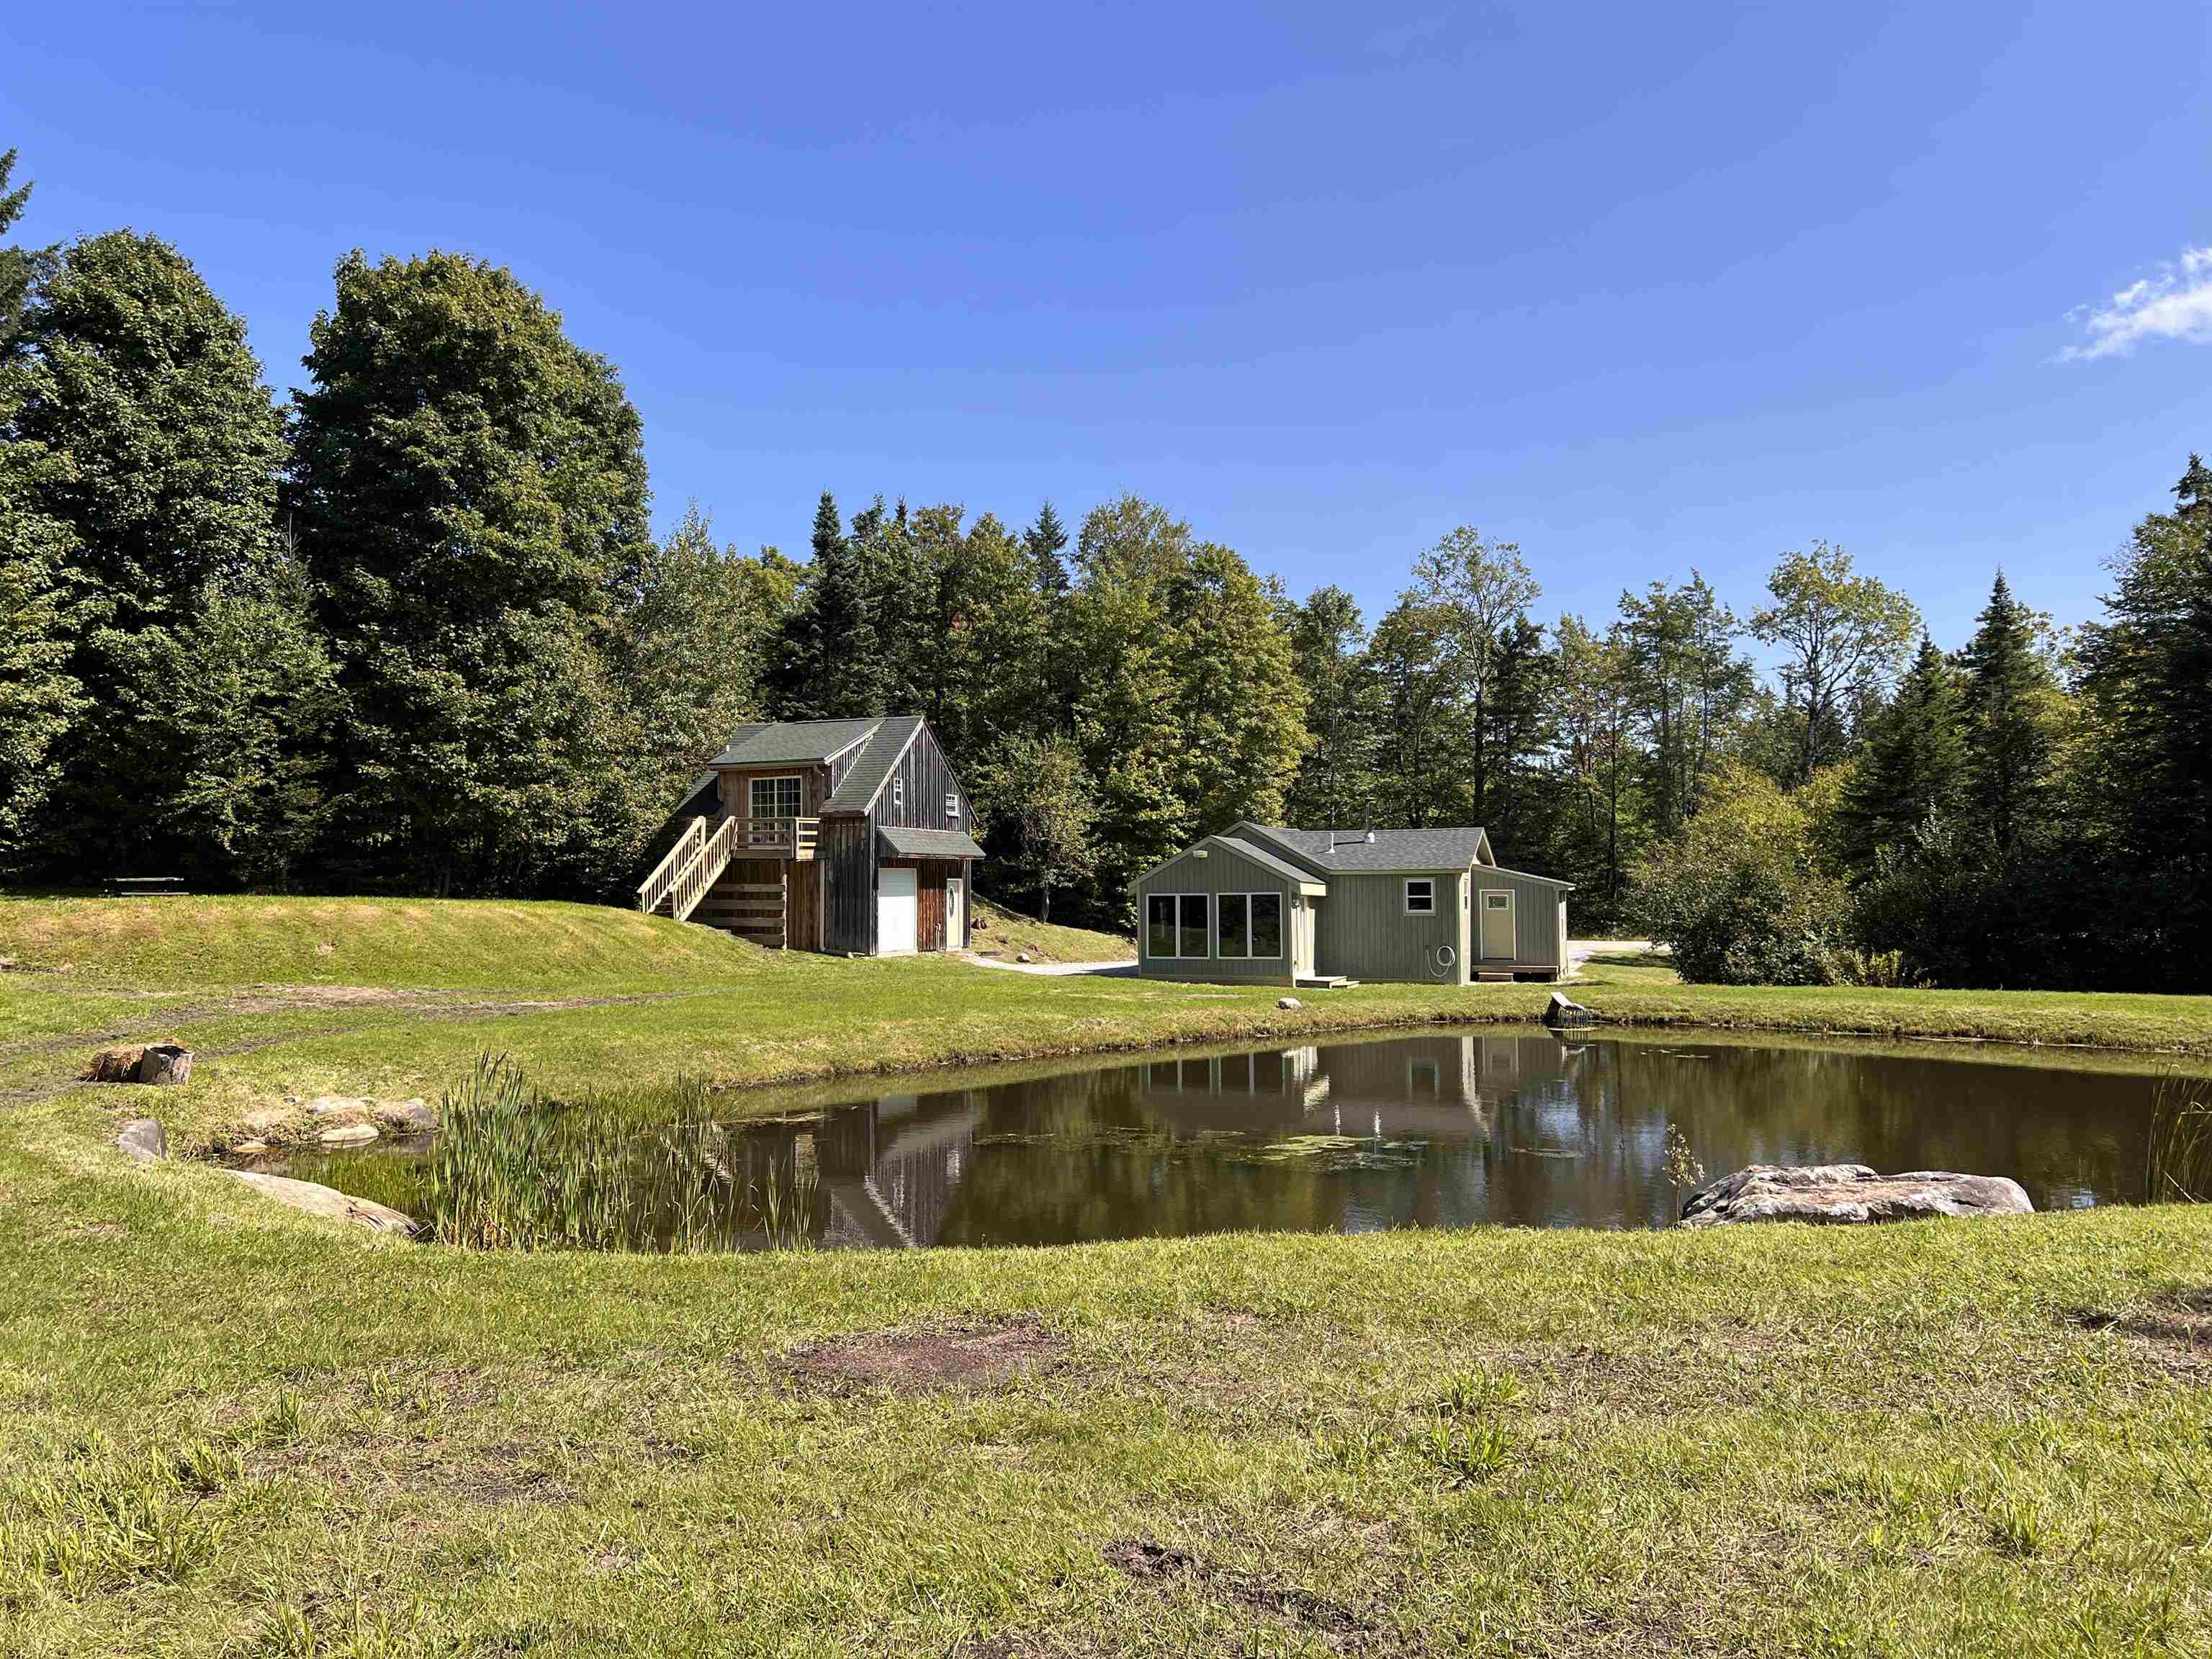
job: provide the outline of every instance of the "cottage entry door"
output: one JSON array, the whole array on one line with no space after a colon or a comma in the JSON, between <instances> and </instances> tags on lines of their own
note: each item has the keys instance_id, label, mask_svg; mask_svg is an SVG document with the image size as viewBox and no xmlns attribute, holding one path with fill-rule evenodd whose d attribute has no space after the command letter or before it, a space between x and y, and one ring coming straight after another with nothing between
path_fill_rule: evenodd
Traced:
<instances>
[{"instance_id":1,"label":"cottage entry door","mask_svg":"<svg viewBox=\"0 0 2212 1659\"><path fill-rule=\"evenodd\" d=\"M1516 954L1515 896L1511 890L1483 890L1480 895L1481 954L1485 959L1512 959Z\"/></svg>"},{"instance_id":2,"label":"cottage entry door","mask_svg":"<svg viewBox=\"0 0 2212 1659\"><path fill-rule=\"evenodd\" d=\"M943 948L948 951L957 951L964 948L964 880L960 878L946 878L945 884L945 938Z\"/></svg>"}]
</instances>

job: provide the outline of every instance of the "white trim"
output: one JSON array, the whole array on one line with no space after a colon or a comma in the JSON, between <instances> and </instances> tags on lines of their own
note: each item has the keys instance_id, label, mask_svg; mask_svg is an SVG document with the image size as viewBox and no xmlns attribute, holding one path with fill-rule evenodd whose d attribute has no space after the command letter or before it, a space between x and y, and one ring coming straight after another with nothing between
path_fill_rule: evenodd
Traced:
<instances>
[{"instance_id":1,"label":"white trim","mask_svg":"<svg viewBox=\"0 0 2212 1659\"><path fill-rule=\"evenodd\" d=\"M1436 890L1437 879L1434 876L1402 878L1401 897L1405 914L1408 915L1432 916L1437 913ZM1425 906L1415 907L1413 889L1417 884L1427 887L1427 902Z\"/></svg>"},{"instance_id":2,"label":"white trim","mask_svg":"<svg viewBox=\"0 0 2212 1659\"><path fill-rule=\"evenodd\" d=\"M747 817L793 817L805 816L805 781L804 773L755 774L748 778L745 800ZM763 813L755 809L753 790L762 784L775 785L786 781L793 781L798 787L798 799L793 811L787 813L777 809ZM780 803L771 799L771 807L779 806Z\"/></svg>"},{"instance_id":3,"label":"white trim","mask_svg":"<svg viewBox=\"0 0 2212 1659\"><path fill-rule=\"evenodd\" d=\"M1284 955L1282 893L1279 890L1270 889L1234 892L1220 892L1212 896L1214 956L1218 959L1243 961L1280 961ZM1273 898L1278 904L1276 931L1277 950L1261 954L1252 948L1255 933L1253 901L1260 897ZM1246 950L1239 953L1228 951L1221 930L1221 908L1223 902L1231 897L1246 900L1245 932Z\"/></svg>"},{"instance_id":4,"label":"white trim","mask_svg":"<svg viewBox=\"0 0 2212 1659\"><path fill-rule=\"evenodd\" d=\"M1213 960L1213 910L1211 894L1177 891L1146 894L1146 915L1140 918L1139 944L1141 955L1147 960L1167 961ZM1161 900L1171 900L1176 907L1171 933L1177 949L1164 954L1152 950L1151 905ZM1195 898L1205 906L1205 918L1200 930L1207 948L1197 953L1183 953L1180 948L1184 925L1182 901Z\"/></svg>"}]
</instances>

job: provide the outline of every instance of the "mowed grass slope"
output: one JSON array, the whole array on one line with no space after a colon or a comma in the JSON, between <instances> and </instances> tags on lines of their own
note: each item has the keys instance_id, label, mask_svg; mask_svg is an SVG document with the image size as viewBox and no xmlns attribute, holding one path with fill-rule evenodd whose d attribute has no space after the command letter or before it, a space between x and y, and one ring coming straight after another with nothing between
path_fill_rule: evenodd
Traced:
<instances>
[{"instance_id":1,"label":"mowed grass slope","mask_svg":"<svg viewBox=\"0 0 2212 1659\"><path fill-rule=\"evenodd\" d=\"M2199 1654L2212 1638L2212 1212L2170 1207L1886 1228L1213 1237L1042 1250L730 1258L495 1255L383 1241L294 1216L191 1161L131 1166L107 1145L118 1115L156 1105L187 1149L284 1092L436 1093L485 1048L513 1053L556 1089L686 1074L741 1082L1144 1043L1297 1037L1346 1024L1533 1014L1543 988L1372 988L1276 1009L1276 992L1019 975L945 962L860 963L765 954L708 932L586 907L229 900L0 904L0 1650L12 1655L971 1654ZM2212 1053L2212 1019L2197 1000L1704 992L1622 963L1577 993L1610 1017L1821 1029L2073 1035ZM161 1093L68 1085L98 1041L177 1033L200 1050L193 1084Z\"/></svg>"},{"instance_id":2,"label":"mowed grass slope","mask_svg":"<svg viewBox=\"0 0 2212 1659\"><path fill-rule=\"evenodd\" d=\"M1546 986L1375 986L1302 994L1297 1010L1278 1008L1279 989L1006 973L942 958L863 961L761 951L717 932L613 908L562 903L244 897L0 902L0 1101L41 1098L69 1085L93 1052L112 1043L177 1038L200 1053L193 1084L164 1098L164 1112L188 1146L216 1141L276 1102L321 1093L434 1098L486 1052L514 1054L547 1086L567 1090L690 1077L732 1086L1181 1043L1302 1041L1327 1031L1452 1021L1533 1020L1551 994ZM2212 1055L2212 999L1989 992L1899 992L1688 988L1649 961L1598 962L1574 992L1610 1023L2000 1041L2154 1052L2194 1065Z\"/></svg>"}]
</instances>

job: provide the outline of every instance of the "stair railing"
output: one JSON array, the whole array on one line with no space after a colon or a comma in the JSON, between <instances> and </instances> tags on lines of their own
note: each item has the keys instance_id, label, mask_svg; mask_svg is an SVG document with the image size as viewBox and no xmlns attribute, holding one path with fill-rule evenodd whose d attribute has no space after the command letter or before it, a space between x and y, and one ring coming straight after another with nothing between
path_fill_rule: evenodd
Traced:
<instances>
[{"instance_id":1,"label":"stair railing","mask_svg":"<svg viewBox=\"0 0 2212 1659\"><path fill-rule=\"evenodd\" d=\"M669 896L672 916L679 921L686 920L730 864L738 843L736 820L724 817L672 883Z\"/></svg>"},{"instance_id":2,"label":"stair railing","mask_svg":"<svg viewBox=\"0 0 2212 1659\"><path fill-rule=\"evenodd\" d=\"M666 900L678 874L699 851L707 836L707 817L695 817L681 834L672 849L637 889L639 909L647 914L654 913Z\"/></svg>"}]
</instances>

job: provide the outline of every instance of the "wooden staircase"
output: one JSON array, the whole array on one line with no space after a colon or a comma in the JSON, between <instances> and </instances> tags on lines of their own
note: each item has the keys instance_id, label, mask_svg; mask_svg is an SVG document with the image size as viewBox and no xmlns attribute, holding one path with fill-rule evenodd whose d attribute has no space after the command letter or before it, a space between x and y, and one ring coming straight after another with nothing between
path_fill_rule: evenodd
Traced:
<instances>
[{"instance_id":1,"label":"wooden staircase","mask_svg":"<svg viewBox=\"0 0 2212 1659\"><path fill-rule=\"evenodd\" d=\"M710 820L702 817L693 819L682 833L671 852L638 888L639 908L647 914L665 914L678 921L688 920L720 879L739 848L738 819L723 818L709 830Z\"/></svg>"}]
</instances>

